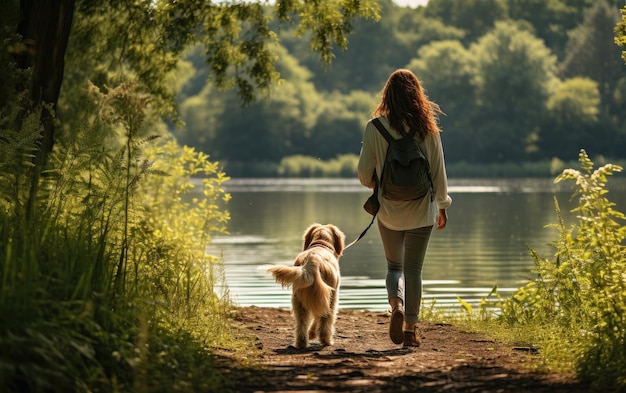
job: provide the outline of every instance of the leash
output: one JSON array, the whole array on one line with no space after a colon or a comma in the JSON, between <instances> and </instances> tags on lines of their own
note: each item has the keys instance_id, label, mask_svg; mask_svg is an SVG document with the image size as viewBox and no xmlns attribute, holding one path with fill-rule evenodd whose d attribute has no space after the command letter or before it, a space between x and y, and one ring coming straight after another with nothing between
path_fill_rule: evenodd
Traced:
<instances>
[{"instance_id":1,"label":"leash","mask_svg":"<svg viewBox=\"0 0 626 393\"><path fill-rule=\"evenodd\" d=\"M376 179L374 188L372 194L366 203L371 199L375 199L378 206L372 214L372 218L369 224L361 233L357 238L346 246L344 250L352 246L356 243L362 238L363 238L374 222L380 206L378 202L378 185L379 183ZM376 175L374 172L374 179ZM366 210L371 213L367 208Z\"/></svg>"},{"instance_id":2,"label":"leash","mask_svg":"<svg viewBox=\"0 0 626 393\"><path fill-rule=\"evenodd\" d=\"M373 215L371 222L369 224L362 232L358 237L346 246L344 247L344 251L345 250L352 246L356 243L362 238L363 238L372 225L376 217L376 215Z\"/></svg>"}]
</instances>

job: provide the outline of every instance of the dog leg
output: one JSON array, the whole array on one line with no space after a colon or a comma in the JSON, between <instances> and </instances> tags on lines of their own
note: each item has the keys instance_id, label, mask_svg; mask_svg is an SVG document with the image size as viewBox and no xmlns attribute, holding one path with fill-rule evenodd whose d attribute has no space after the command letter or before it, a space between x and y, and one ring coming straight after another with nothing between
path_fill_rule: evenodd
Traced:
<instances>
[{"instance_id":1,"label":"dog leg","mask_svg":"<svg viewBox=\"0 0 626 393\"><path fill-rule=\"evenodd\" d=\"M334 334L334 330L335 318L334 314L330 314L332 315L322 317L320 318L319 329L319 338L321 343L325 346L332 346L334 343L333 338Z\"/></svg>"},{"instance_id":2,"label":"dog leg","mask_svg":"<svg viewBox=\"0 0 626 393\"><path fill-rule=\"evenodd\" d=\"M311 320L310 314L295 297L292 301L293 313L295 320L296 324L295 331L295 347L299 349L304 349L308 347L308 331Z\"/></svg>"},{"instance_id":3,"label":"dog leg","mask_svg":"<svg viewBox=\"0 0 626 393\"><path fill-rule=\"evenodd\" d=\"M309 331L308 336L309 340L313 340L317 337L319 326L319 319L315 317L314 317L310 329L309 327Z\"/></svg>"},{"instance_id":4,"label":"dog leg","mask_svg":"<svg viewBox=\"0 0 626 393\"><path fill-rule=\"evenodd\" d=\"M321 317L319 320L319 328L318 332L320 341L324 346L330 346L334 344L333 338L335 333L335 326L337 314L338 299L337 295L337 291L334 291L331 297L330 308L330 313L326 316Z\"/></svg>"}]
</instances>

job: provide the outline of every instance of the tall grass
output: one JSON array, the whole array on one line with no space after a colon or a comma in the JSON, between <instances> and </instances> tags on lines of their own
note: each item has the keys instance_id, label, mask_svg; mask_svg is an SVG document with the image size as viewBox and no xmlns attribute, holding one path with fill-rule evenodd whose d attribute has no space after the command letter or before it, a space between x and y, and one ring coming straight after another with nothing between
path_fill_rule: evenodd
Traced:
<instances>
[{"instance_id":1,"label":"tall grass","mask_svg":"<svg viewBox=\"0 0 626 393\"><path fill-rule=\"evenodd\" d=\"M216 291L221 279L221 261L205 253L212 234L224 232L229 215L218 208L218 200L229 200L221 185L227 178L216 163L211 163L207 156L151 132L151 100L135 84L127 83L105 92L91 87L92 107L81 128L57 143L39 190L35 214L27 219L24 206L32 152L37 149L38 113L29 114L19 130L14 128L16 109L0 115L0 127L6 137L0 138L0 318L0 384L6 392L137 391L184 391L194 387L206 390L223 389L226 382L213 367L212 358L203 348L210 345L224 345L230 338L228 326L229 303L227 294ZM204 176L202 191L192 193L191 176Z\"/></svg>"},{"instance_id":2,"label":"tall grass","mask_svg":"<svg viewBox=\"0 0 626 393\"><path fill-rule=\"evenodd\" d=\"M519 289L509 298L504 299L494 290L492 300L483 300L479 319L490 325L497 321L503 328L515 330L508 336L540 348L547 368L573 371L594 391L624 391L626 387L626 238L625 215L616 209L616 204L607 198L606 184L609 176L623 169L619 166L609 163L597 169L584 150L579 154L580 170L565 169L554 182L573 181L573 197L579 201L574 210L578 222L568 225L561 215L558 200L554 200L557 222L554 226L559 236L551 243L554 251L550 257L543 257L531 248L530 252L535 264L535 278ZM490 318L495 310L496 319Z\"/></svg>"}]
</instances>

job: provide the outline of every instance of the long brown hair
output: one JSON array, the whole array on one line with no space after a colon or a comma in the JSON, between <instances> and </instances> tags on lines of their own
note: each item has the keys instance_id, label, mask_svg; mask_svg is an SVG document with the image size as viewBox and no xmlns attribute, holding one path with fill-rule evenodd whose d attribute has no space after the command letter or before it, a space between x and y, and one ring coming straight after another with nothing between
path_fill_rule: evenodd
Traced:
<instances>
[{"instance_id":1,"label":"long brown hair","mask_svg":"<svg viewBox=\"0 0 626 393\"><path fill-rule=\"evenodd\" d=\"M437 116L443 113L438 105L430 100L422 88L417 76L411 71L407 69L398 69L390 75L382 91L382 95L381 100L374 112L374 116L384 116L389 120L391 127L405 135L405 123L411 130L415 130L421 139L428 134L436 135L440 131L437 121Z\"/></svg>"}]
</instances>

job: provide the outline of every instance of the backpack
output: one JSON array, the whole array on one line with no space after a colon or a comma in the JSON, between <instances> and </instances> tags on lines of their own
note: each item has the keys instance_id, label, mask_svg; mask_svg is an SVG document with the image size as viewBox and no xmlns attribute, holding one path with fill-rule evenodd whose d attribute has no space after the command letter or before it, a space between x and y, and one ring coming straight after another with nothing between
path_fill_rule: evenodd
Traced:
<instances>
[{"instance_id":1,"label":"backpack","mask_svg":"<svg viewBox=\"0 0 626 393\"><path fill-rule=\"evenodd\" d=\"M389 144L380 180L381 193L383 197L390 200L407 201L420 199L430 193L430 200L434 201L434 194L429 163L415 139L415 130L411 130L409 135L395 140L376 117L373 123Z\"/></svg>"}]
</instances>

